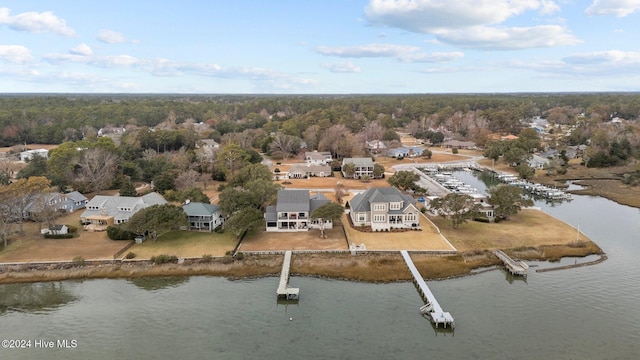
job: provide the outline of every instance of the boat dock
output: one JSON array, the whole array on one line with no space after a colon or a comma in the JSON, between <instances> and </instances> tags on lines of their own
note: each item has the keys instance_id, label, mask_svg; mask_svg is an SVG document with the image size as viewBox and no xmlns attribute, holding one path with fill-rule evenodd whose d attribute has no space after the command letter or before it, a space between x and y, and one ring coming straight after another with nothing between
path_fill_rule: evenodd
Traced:
<instances>
[{"instance_id":1,"label":"boat dock","mask_svg":"<svg viewBox=\"0 0 640 360\"><path fill-rule=\"evenodd\" d=\"M501 250L494 250L493 253L502 261L509 272L514 275L526 276L529 267L525 262L521 261L516 261L512 259Z\"/></svg>"},{"instance_id":2,"label":"boat dock","mask_svg":"<svg viewBox=\"0 0 640 360\"><path fill-rule=\"evenodd\" d=\"M416 285L420 294L426 302L425 306L420 307L421 314L429 318L429 319L437 328L441 323L445 327L455 328L454 319L449 312L444 312L437 300L430 290L415 266L409 254L406 250L402 250L401 253L406 263L414 278L414 282Z\"/></svg>"},{"instance_id":3,"label":"boat dock","mask_svg":"<svg viewBox=\"0 0 640 360\"><path fill-rule=\"evenodd\" d=\"M289 278L289 274L292 252L293 251L286 251L284 257L281 273L279 285L277 289L277 296L279 299L296 300L299 298L299 288L292 288L288 286Z\"/></svg>"}]
</instances>

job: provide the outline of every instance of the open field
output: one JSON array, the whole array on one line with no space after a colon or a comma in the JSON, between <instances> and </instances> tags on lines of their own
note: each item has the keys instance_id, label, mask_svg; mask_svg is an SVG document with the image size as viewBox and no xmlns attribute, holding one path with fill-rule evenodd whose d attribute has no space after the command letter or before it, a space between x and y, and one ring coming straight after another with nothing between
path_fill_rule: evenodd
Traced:
<instances>
[{"instance_id":1,"label":"open field","mask_svg":"<svg viewBox=\"0 0 640 360\"><path fill-rule=\"evenodd\" d=\"M573 245L580 243L592 245L599 250L584 234L578 233L577 229L541 211L533 209L524 209L518 214L498 223L487 223L471 221L461 225L457 229L453 229L444 218L438 217L431 218L449 241L461 252L467 251L501 249L512 249L524 247L535 247L557 245Z\"/></svg>"},{"instance_id":2,"label":"open field","mask_svg":"<svg viewBox=\"0 0 640 360\"><path fill-rule=\"evenodd\" d=\"M320 230L312 230L304 232L281 233L273 232L266 232L264 227L256 229L245 236L240 246L239 251L243 252L248 251L269 251L292 250L348 250L347 244L341 224L334 224L334 228L325 230L326 239L320 238Z\"/></svg>"},{"instance_id":3,"label":"open field","mask_svg":"<svg viewBox=\"0 0 640 360\"><path fill-rule=\"evenodd\" d=\"M79 236L69 239L44 239L40 232L40 224L28 221L24 226L25 233L19 236L15 235L11 236L7 248L0 247L0 262L59 261L70 261L76 257L81 257L87 260L92 259L113 259L114 254L129 244L129 241L114 241L109 239L105 232L87 232L79 229ZM57 219L58 224L67 224L79 227L80 210Z\"/></svg>"},{"instance_id":4,"label":"open field","mask_svg":"<svg viewBox=\"0 0 640 360\"><path fill-rule=\"evenodd\" d=\"M162 235L155 243L149 239L141 244L136 244L126 251L123 257L129 252L136 254L136 259L149 259L153 256L160 255L173 255L180 258L198 258L204 255L210 255L216 257L224 256L227 251L233 250L236 244L235 236L229 232L221 233L209 232L177 231L173 231Z\"/></svg>"},{"instance_id":5,"label":"open field","mask_svg":"<svg viewBox=\"0 0 640 360\"><path fill-rule=\"evenodd\" d=\"M421 251L456 251L439 234L433 225L424 216L420 216L420 225L421 231L387 232L363 232L351 227L346 214L344 214L342 222L347 225L345 228L350 244L364 244L367 250L374 251L404 250Z\"/></svg>"}]
</instances>

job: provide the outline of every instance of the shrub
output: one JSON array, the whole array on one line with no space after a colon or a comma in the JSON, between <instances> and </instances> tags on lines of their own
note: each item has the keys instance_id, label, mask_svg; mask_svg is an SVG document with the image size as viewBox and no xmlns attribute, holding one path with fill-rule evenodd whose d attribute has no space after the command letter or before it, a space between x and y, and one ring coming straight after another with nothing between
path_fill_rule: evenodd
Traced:
<instances>
[{"instance_id":1,"label":"shrub","mask_svg":"<svg viewBox=\"0 0 640 360\"><path fill-rule=\"evenodd\" d=\"M84 258L80 256L77 256L73 258L72 262L74 266L84 266L85 264L85 260Z\"/></svg>"},{"instance_id":2,"label":"shrub","mask_svg":"<svg viewBox=\"0 0 640 360\"><path fill-rule=\"evenodd\" d=\"M457 154L459 153L458 148L453 148L452 150L452 154Z\"/></svg>"},{"instance_id":3,"label":"shrub","mask_svg":"<svg viewBox=\"0 0 640 360\"><path fill-rule=\"evenodd\" d=\"M133 233L125 230L118 226L113 226L113 225L107 227L107 233L108 237L112 240L134 240L136 236L137 235Z\"/></svg>"},{"instance_id":4,"label":"shrub","mask_svg":"<svg viewBox=\"0 0 640 360\"><path fill-rule=\"evenodd\" d=\"M155 264L178 263L178 258L174 255L158 255L156 256L152 256L150 260Z\"/></svg>"},{"instance_id":5,"label":"shrub","mask_svg":"<svg viewBox=\"0 0 640 360\"><path fill-rule=\"evenodd\" d=\"M78 227L76 226L67 224L68 230L68 232L74 234L72 233L77 233L78 231Z\"/></svg>"},{"instance_id":6,"label":"shrub","mask_svg":"<svg viewBox=\"0 0 640 360\"><path fill-rule=\"evenodd\" d=\"M236 252L235 258L238 260L243 260L244 258L244 254L242 252L238 252L237 254Z\"/></svg>"},{"instance_id":7,"label":"shrub","mask_svg":"<svg viewBox=\"0 0 640 360\"><path fill-rule=\"evenodd\" d=\"M44 238L51 239L65 239L72 238L73 236L73 234L69 234L71 233L67 234L46 234L45 233Z\"/></svg>"},{"instance_id":8,"label":"shrub","mask_svg":"<svg viewBox=\"0 0 640 360\"><path fill-rule=\"evenodd\" d=\"M134 254L136 253L130 252L124 257L127 259L132 259L136 257L138 255Z\"/></svg>"},{"instance_id":9,"label":"shrub","mask_svg":"<svg viewBox=\"0 0 640 360\"><path fill-rule=\"evenodd\" d=\"M205 254L204 256L203 254L201 261L204 263L209 263L213 261L213 256L209 254Z\"/></svg>"}]
</instances>

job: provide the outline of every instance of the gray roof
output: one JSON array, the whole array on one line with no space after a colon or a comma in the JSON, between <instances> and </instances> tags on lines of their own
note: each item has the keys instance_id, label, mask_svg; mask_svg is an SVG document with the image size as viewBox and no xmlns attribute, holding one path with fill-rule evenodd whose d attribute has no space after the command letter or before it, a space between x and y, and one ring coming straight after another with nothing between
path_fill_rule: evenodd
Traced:
<instances>
[{"instance_id":1,"label":"gray roof","mask_svg":"<svg viewBox=\"0 0 640 360\"><path fill-rule=\"evenodd\" d=\"M87 203L86 209L81 216L83 218L94 216L104 215L113 216L115 220L127 220L138 211L149 206L156 205L167 204L166 200L158 193L153 192L140 197L111 196L97 195ZM121 211L122 208L130 208L132 211ZM98 210L92 210L91 207L98 207Z\"/></svg>"},{"instance_id":2,"label":"gray roof","mask_svg":"<svg viewBox=\"0 0 640 360\"><path fill-rule=\"evenodd\" d=\"M330 200L325 197L322 193L318 193L318 194L314 196L309 200L310 206L310 214L316 209L321 206L325 204L330 202Z\"/></svg>"},{"instance_id":3,"label":"gray roof","mask_svg":"<svg viewBox=\"0 0 640 360\"><path fill-rule=\"evenodd\" d=\"M88 200L84 195L77 191L73 191L66 194L65 195L67 198L75 202Z\"/></svg>"},{"instance_id":4,"label":"gray roof","mask_svg":"<svg viewBox=\"0 0 640 360\"><path fill-rule=\"evenodd\" d=\"M323 172L328 173L332 172L331 166L327 165L317 165L297 164L293 164L288 172L289 173L294 173L298 172L307 174L310 173L316 173Z\"/></svg>"},{"instance_id":5,"label":"gray roof","mask_svg":"<svg viewBox=\"0 0 640 360\"><path fill-rule=\"evenodd\" d=\"M309 198L310 200L309 191L307 190L288 190L279 190L277 195L277 199L276 212L288 212L293 211L308 212L310 207Z\"/></svg>"},{"instance_id":6,"label":"gray roof","mask_svg":"<svg viewBox=\"0 0 640 360\"><path fill-rule=\"evenodd\" d=\"M352 163L358 167L372 166L374 165L373 161L370 157L366 157L364 158L344 158L342 164L343 165L350 163Z\"/></svg>"},{"instance_id":7,"label":"gray roof","mask_svg":"<svg viewBox=\"0 0 640 360\"><path fill-rule=\"evenodd\" d=\"M392 210L388 213L401 213L405 211L407 207L414 204L414 200L411 196L403 194L395 187L387 187L383 188L372 188L362 193L356 195L350 202L351 211L356 212L367 212L371 210L371 203L380 203L403 202L403 207L399 210Z\"/></svg>"},{"instance_id":8,"label":"gray roof","mask_svg":"<svg viewBox=\"0 0 640 360\"><path fill-rule=\"evenodd\" d=\"M267 206L265 216L265 220L268 221L276 221L277 219L277 217L276 206Z\"/></svg>"},{"instance_id":9,"label":"gray roof","mask_svg":"<svg viewBox=\"0 0 640 360\"><path fill-rule=\"evenodd\" d=\"M315 151L313 152L305 152L305 159L316 160L321 161L331 157L331 153L329 152L319 152Z\"/></svg>"},{"instance_id":10,"label":"gray roof","mask_svg":"<svg viewBox=\"0 0 640 360\"><path fill-rule=\"evenodd\" d=\"M207 203L197 202L190 202L182 206L184 212L189 216L210 216L219 211L220 210L219 206Z\"/></svg>"}]
</instances>

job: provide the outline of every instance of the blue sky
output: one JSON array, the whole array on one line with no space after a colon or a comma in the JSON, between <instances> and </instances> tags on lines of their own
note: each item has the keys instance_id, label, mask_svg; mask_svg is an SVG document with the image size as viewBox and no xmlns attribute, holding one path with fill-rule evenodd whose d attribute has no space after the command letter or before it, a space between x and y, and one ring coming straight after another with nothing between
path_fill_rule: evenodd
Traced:
<instances>
[{"instance_id":1,"label":"blue sky","mask_svg":"<svg viewBox=\"0 0 640 360\"><path fill-rule=\"evenodd\" d=\"M640 0L269 0L95 1L59 0L55 1L5 0L0 5L0 92L179 93L306 93L452 93L603 91L640 91Z\"/></svg>"}]
</instances>

